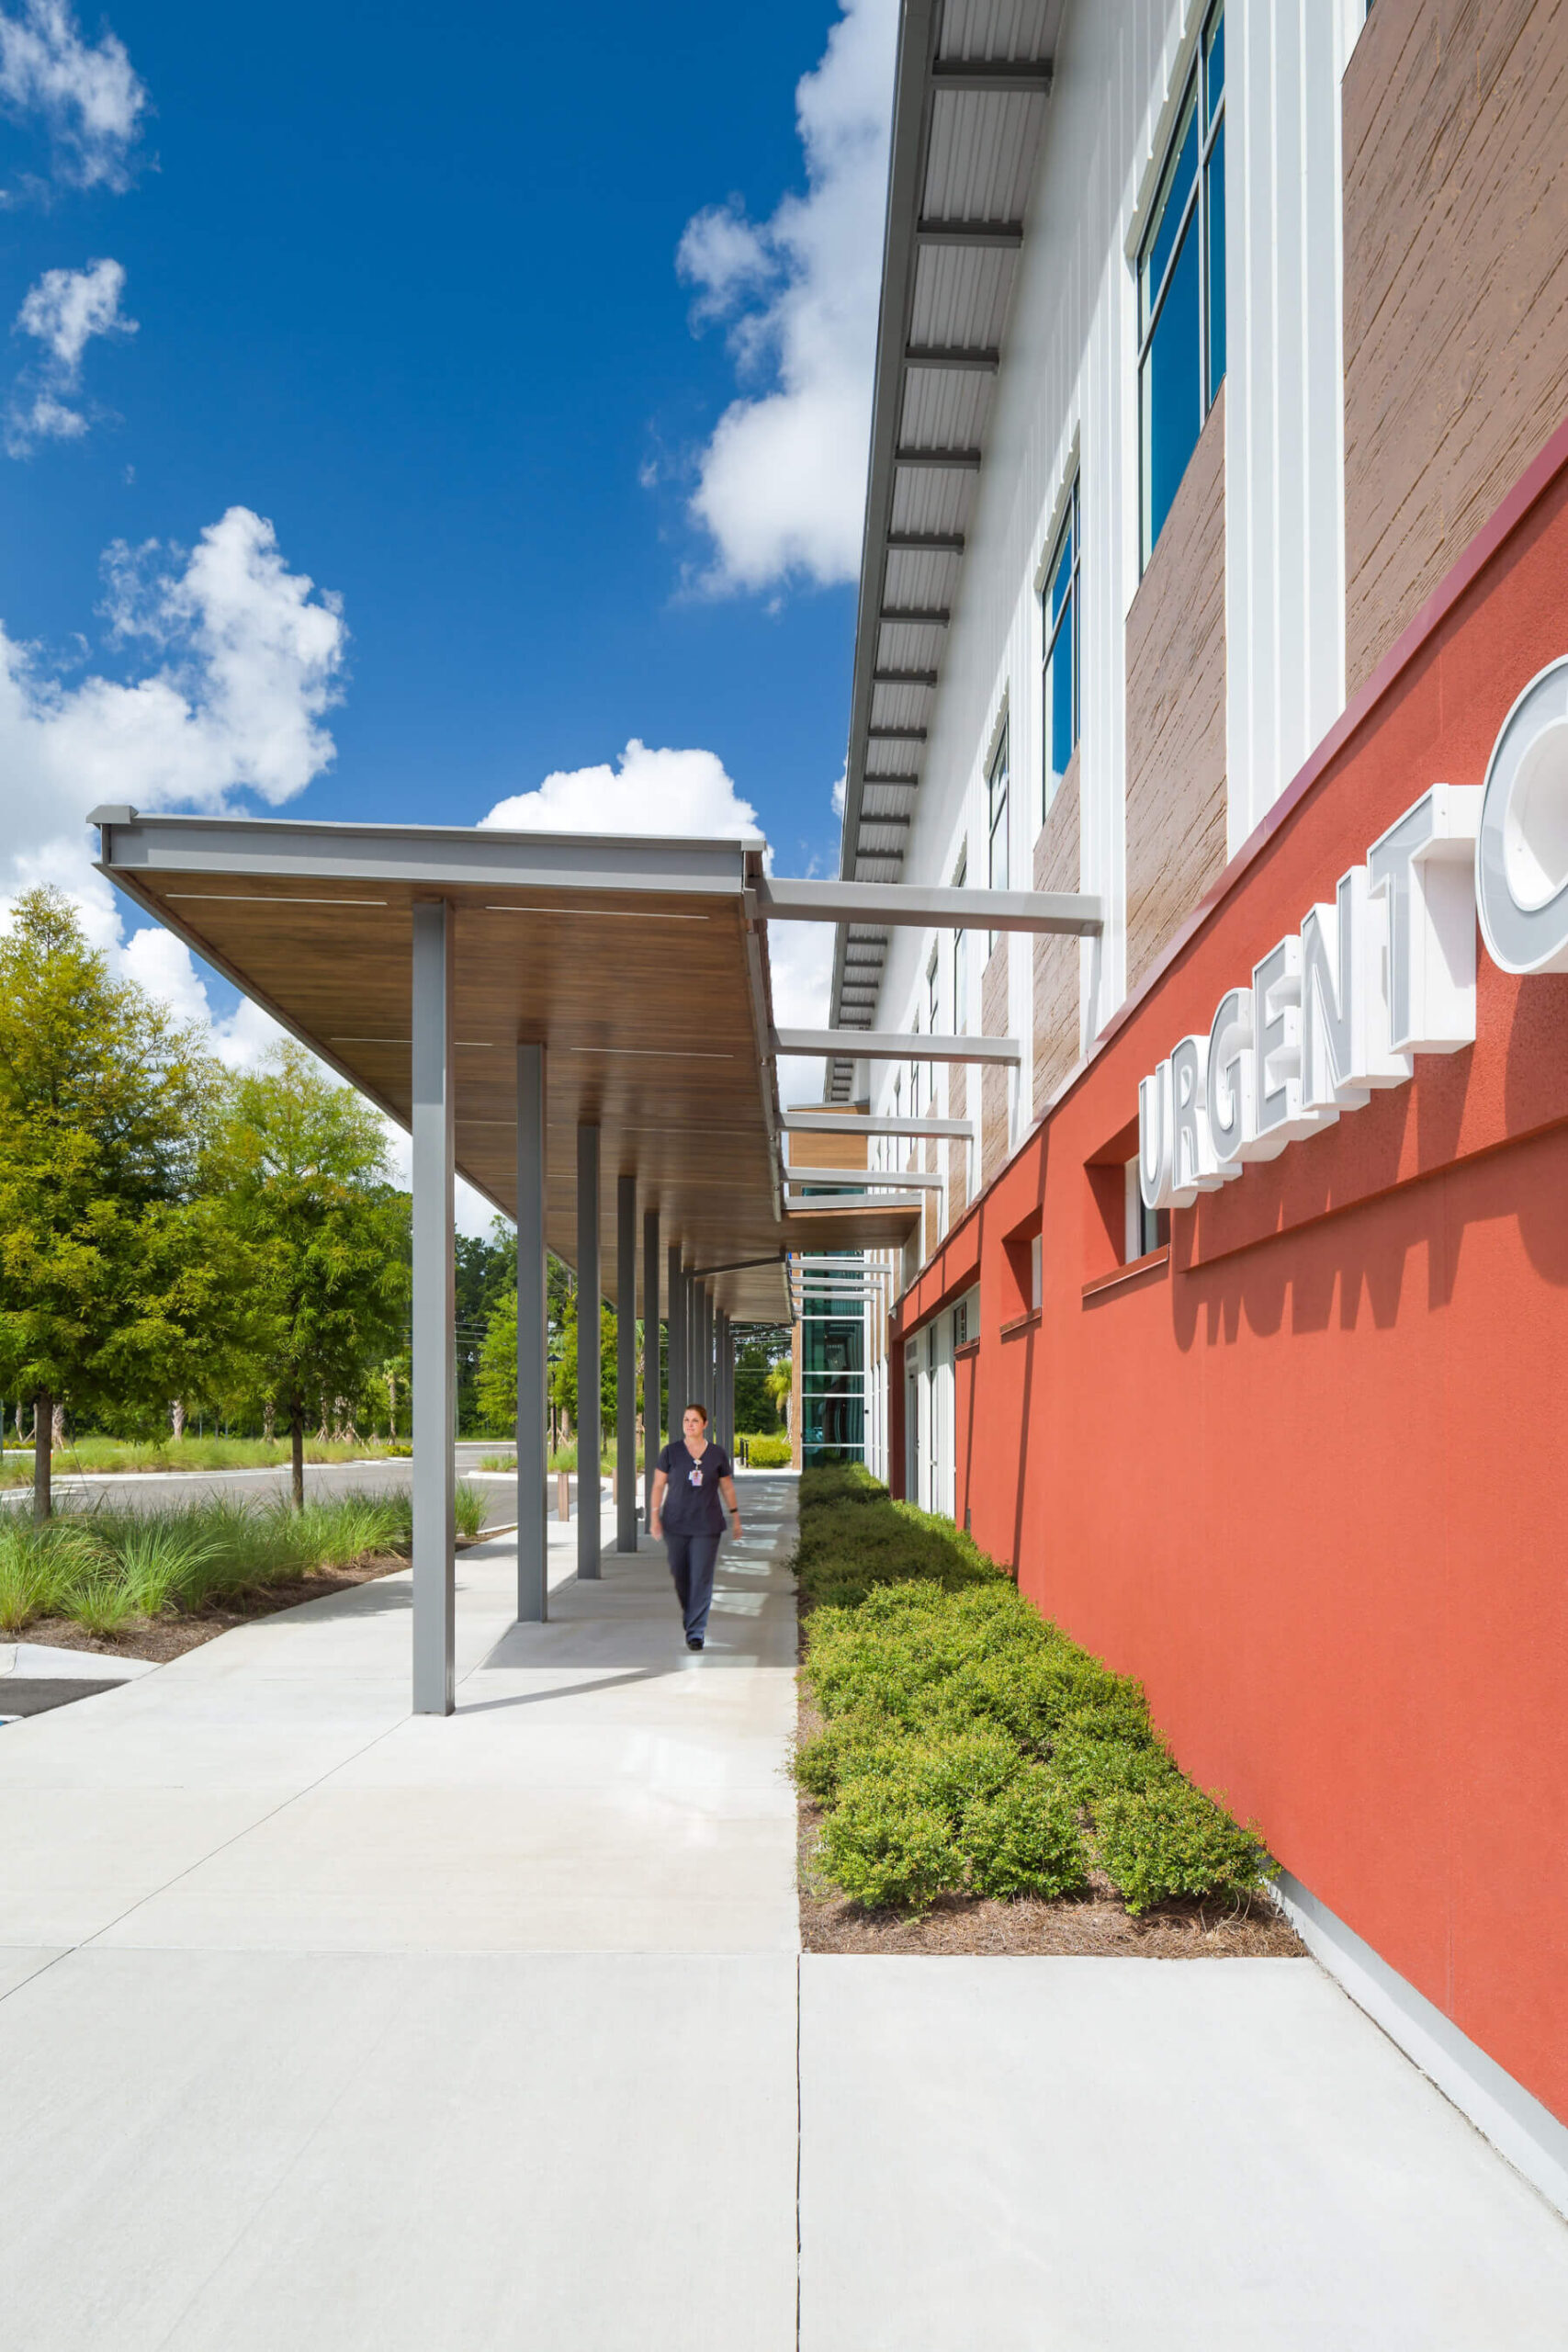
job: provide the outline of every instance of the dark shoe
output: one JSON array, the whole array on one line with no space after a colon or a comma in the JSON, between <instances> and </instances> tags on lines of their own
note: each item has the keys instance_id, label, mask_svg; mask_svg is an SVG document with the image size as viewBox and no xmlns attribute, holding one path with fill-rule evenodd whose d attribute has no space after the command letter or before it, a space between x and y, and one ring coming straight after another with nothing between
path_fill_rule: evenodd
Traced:
<instances>
[{"instance_id":1,"label":"dark shoe","mask_svg":"<svg viewBox=\"0 0 1568 2352\"><path fill-rule=\"evenodd\" d=\"M701 1652L705 1645L703 1637L687 1635L687 1646L689 1650L695 1652Z\"/></svg>"}]
</instances>

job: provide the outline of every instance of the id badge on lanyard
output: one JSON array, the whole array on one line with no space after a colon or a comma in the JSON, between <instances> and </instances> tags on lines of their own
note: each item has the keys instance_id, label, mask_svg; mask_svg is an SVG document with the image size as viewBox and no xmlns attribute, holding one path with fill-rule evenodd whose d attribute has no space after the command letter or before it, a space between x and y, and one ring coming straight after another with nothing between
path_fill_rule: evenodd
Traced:
<instances>
[{"instance_id":1,"label":"id badge on lanyard","mask_svg":"<svg viewBox=\"0 0 1568 2352\"><path fill-rule=\"evenodd\" d=\"M700 1464L694 1464L689 1471L689 1484L692 1487L700 1489L703 1484L703 1471Z\"/></svg>"}]
</instances>

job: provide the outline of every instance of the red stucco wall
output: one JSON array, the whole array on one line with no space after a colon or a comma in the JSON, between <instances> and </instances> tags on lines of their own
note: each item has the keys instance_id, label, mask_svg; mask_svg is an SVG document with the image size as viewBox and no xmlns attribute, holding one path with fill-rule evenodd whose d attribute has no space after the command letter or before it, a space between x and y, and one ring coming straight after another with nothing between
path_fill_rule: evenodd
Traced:
<instances>
[{"instance_id":1,"label":"red stucco wall","mask_svg":"<svg viewBox=\"0 0 1568 2352\"><path fill-rule=\"evenodd\" d=\"M1168 1262L1086 1298L1115 1257L1087 1169L1097 1153L1132 1150L1138 1081L1184 1033L1207 1030L1216 1002L1432 782L1479 783L1504 715L1535 671L1568 651L1568 429L1557 437L1347 715L1182 944L1126 1012L1085 1074L981 1198L900 1306L902 1336L981 1272L981 1343L958 1381L958 1515L1042 1607L1119 1669L1138 1675L1184 1769L1259 1822L1285 1866L1559 2117L1568 2109L1568 976L1509 980L1478 953L1477 1044L1459 1055L1418 1058L1416 1079L1174 1217ZM1006 1337L1019 1304L1005 1244L1043 1212L1043 1315Z\"/></svg>"}]
</instances>

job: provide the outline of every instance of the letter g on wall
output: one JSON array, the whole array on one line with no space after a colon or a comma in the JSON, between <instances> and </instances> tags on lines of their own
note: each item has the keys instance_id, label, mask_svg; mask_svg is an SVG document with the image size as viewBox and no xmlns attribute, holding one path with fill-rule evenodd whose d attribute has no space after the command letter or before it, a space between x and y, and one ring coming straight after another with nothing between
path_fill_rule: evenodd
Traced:
<instances>
[{"instance_id":1,"label":"letter g on wall","mask_svg":"<svg viewBox=\"0 0 1568 2352\"><path fill-rule=\"evenodd\" d=\"M1542 670L1521 693L1504 723L1488 764L1475 854L1475 893L1483 939L1491 959L1505 972L1519 975L1568 971L1568 662L1565 656Z\"/></svg>"}]
</instances>

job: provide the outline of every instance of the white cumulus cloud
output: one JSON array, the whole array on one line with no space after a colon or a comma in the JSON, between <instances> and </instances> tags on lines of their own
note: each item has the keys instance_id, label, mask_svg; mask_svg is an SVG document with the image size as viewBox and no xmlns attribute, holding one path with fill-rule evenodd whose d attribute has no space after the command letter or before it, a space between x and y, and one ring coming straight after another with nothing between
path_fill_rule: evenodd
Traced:
<instances>
[{"instance_id":1,"label":"white cumulus cloud","mask_svg":"<svg viewBox=\"0 0 1568 2352\"><path fill-rule=\"evenodd\" d=\"M66 0L26 0L15 14L0 9L0 105L15 119L37 118L51 141L55 177L71 186L120 189L129 183L130 157L148 103L147 92L131 65L124 45L112 31L105 30L95 44L85 40Z\"/></svg>"},{"instance_id":2,"label":"white cumulus cloud","mask_svg":"<svg viewBox=\"0 0 1568 2352\"><path fill-rule=\"evenodd\" d=\"M688 224L677 255L681 276L696 289L694 320L728 319L738 371L749 389L727 409L702 454L691 513L713 542L710 588L756 590L793 578L825 585L854 579L858 571L867 459L897 10L897 0L845 0L821 62L796 88L797 122L805 154L807 192L785 196L766 220L753 224L735 202L704 210Z\"/></svg>"},{"instance_id":3,"label":"white cumulus cloud","mask_svg":"<svg viewBox=\"0 0 1568 2352\"><path fill-rule=\"evenodd\" d=\"M758 831L755 809L739 797L718 755L703 749L654 749L633 738L612 768L609 763L548 775L537 788L502 800L480 821L484 827L529 831L676 835L731 839Z\"/></svg>"},{"instance_id":4,"label":"white cumulus cloud","mask_svg":"<svg viewBox=\"0 0 1568 2352\"><path fill-rule=\"evenodd\" d=\"M27 456L40 438L80 438L87 429L87 418L66 399L79 391L83 357L87 343L96 336L135 334L139 324L119 310L126 277L122 264L111 259L98 259L81 270L51 268L26 294L14 330L34 338L40 347L36 366L17 378L6 415L6 443L11 456Z\"/></svg>"},{"instance_id":5,"label":"white cumulus cloud","mask_svg":"<svg viewBox=\"0 0 1568 2352\"><path fill-rule=\"evenodd\" d=\"M295 797L334 756L323 717L339 697L346 634L339 600L286 565L270 522L238 505L207 528L188 554L151 542L136 551L118 543L105 560L112 634L148 645L150 659L130 679L91 674L67 683L39 649L0 631L0 892L81 867L86 854L85 815L96 802L221 809L238 788L249 788L274 806Z\"/></svg>"},{"instance_id":6,"label":"white cumulus cloud","mask_svg":"<svg viewBox=\"0 0 1568 2352\"><path fill-rule=\"evenodd\" d=\"M634 737L614 767L606 763L548 775L538 788L501 801L481 821L485 827L527 831L649 834L731 839L757 832L756 810L739 793L716 754L704 749L652 750ZM781 1026L820 1027L827 1025L834 933L827 924L770 924L769 955L775 1020ZM816 1100L821 1092L822 1064L793 1057L778 1065L781 1100Z\"/></svg>"},{"instance_id":7,"label":"white cumulus cloud","mask_svg":"<svg viewBox=\"0 0 1568 2352\"><path fill-rule=\"evenodd\" d=\"M118 901L90 867L94 842L85 818L96 803L221 810L243 786L276 806L298 794L334 756L323 717L338 697L346 634L338 600L287 567L270 523L240 506L204 531L194 550L112 548L106 559L111 637L147 643L140 674L73 676L0 623L0 915L21 889L44 881L59 887L79 905L92 938L190 1018L206 1003L186 951L165 933L143 932L121 938Z\"/></svg>"}]
</instances>

